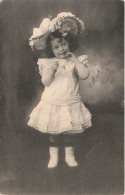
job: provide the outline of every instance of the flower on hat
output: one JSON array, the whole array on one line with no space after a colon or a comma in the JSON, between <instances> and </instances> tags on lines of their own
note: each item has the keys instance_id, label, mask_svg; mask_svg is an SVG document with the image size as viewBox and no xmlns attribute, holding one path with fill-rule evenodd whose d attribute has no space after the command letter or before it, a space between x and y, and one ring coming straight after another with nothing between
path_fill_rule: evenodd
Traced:
<instances>
[{"instance_id":1,"label":"flower on hat","mask_svg":"<svg viewBox=\"0 0 125 195\"><path fill-rule=\"evenodd\" d=\"M42 35L42 31L38 28L34 28L33 30L33 34L30 39L35 38L36 38Z\"/></svg>"},{"instance_id":2,"label":"flower on hat","mask_svg":"<svg viewBox=\"0 0 125 195\"><path fill-rule=\"evenodd\" d=\"M51 22L49 18L45 18L45 20L44 18L41 24L40 23L39 29L43 34L48 32L49 28Z\"/></svg>"},{"instance_id":3,"label":"flower on hat","mask_svg":"<svg viewBox=\"0 0 125 195\"><path fill-rule=\"evenodd\" d=\"M40 28L34 28L33 30L33 34L30 38L30 40L37 38L43 35L48 32L49 28L49 26L51 22L49 18L45 18L45 20L44 18L42 22L39 27Z\"/></svg>"}]
</instances>

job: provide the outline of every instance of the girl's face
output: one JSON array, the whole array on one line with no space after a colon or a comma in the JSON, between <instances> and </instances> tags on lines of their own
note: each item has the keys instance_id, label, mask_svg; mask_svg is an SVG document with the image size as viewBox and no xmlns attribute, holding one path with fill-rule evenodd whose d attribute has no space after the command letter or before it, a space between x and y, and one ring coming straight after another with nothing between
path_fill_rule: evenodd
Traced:
<instances>
[{"instance_id":1,"label":"girl's face","mask_svg":"<svg viewBox=\"0 0 125 195\"><path fill-rule=\"evenodd\" d=\"M61 41L59 38L55 38L53 39L52 39L50 43L51 45L52 50L56 58L63 59L65 59L67 54L70 50L69 48L69 44L63 37Z\"/></svg>"}]
</instances>

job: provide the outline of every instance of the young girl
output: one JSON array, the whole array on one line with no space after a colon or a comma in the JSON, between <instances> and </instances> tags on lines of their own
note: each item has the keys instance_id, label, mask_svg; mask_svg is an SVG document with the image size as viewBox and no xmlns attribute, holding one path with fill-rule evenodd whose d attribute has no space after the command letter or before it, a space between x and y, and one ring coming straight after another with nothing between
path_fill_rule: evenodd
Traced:
<instances>
[{"instance_id":1,"label":"young girl","mask_svg":"<svg viewBox=\"0 0 125 195\"><path fill-rule=\"evenodd\" d=\"M76 134L83 132L85 129L91 126L91 114L81 101L81 97L79 91L79 78L83 79L87 79L89 75L89 71L86 65L88 63L86 54L78 57L72 52L78 47L77 39L79 35L84 29L84 23L76 17L71 13L62 12L56 16L51 22L49 18L44 19L41 24L39 28L34 28L33 33L30 39L30 45L34 48L38 49L45 52L48 56L48 58L39 58L37 63L39 68L39 72L41 76L41 80L45 87L45 89L41 97L41 100L37 106L33 110L28 121L28 125L42 132L50 134L50 149L49 147L50 159L48 164L48 168L53 168L57 166L58 162L58 151L60 136L62 137L65 145L65 161L69 167L77 166L78 164L74 156L74 152L73 143Z\"/></svg>"}]
</instances>

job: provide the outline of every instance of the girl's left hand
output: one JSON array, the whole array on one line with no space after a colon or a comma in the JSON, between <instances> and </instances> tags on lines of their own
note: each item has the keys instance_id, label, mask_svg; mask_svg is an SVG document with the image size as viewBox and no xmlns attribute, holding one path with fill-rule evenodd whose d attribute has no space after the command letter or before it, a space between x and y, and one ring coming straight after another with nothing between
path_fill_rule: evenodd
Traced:
<instances>
[{"instance_id":1,"label":"girl's left hand","mask_svg":"<svg viewBox=\"0 0 125 195\"><path fill-rule=\"evenodd\" d=\"M66 56L67 58L68 59L73 62L77 61L77 57L75 56L76 55L71 52L68 52Z\"/></svg>"}]
</instances>

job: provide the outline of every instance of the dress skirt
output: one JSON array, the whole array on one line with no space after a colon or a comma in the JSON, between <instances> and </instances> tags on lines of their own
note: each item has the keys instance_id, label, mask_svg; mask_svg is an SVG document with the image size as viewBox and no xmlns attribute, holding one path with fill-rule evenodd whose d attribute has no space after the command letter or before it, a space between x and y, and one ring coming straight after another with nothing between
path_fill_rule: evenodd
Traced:
<instances>
[{"instance_id":1,"label":"dress skirt","mask_svg":"<svg viewBox=\"0 0 125 195\"><path fill-rule=\"evenodd\" d=\"M55 134L65 133L68 134L80 133L82 132L87 128L91 126L92 126L91 121L91 116L92 116L90 112L81 101L67 105L59 105L51 104L47 103L42 100L41 100L38 105L34 108L29 117L31 117L30 118L27 124L32 127L44 133Z\"/></svg>"}]
</instances>

